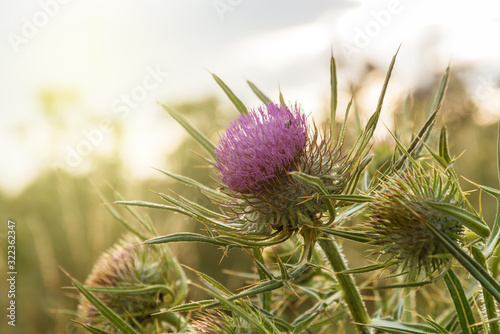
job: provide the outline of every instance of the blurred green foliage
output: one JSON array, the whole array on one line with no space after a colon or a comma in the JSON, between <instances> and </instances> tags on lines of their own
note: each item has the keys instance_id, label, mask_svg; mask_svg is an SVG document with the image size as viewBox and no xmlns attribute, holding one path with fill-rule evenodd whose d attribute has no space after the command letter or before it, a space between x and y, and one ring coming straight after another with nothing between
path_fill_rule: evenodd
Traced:
<instances>
[{"instance_id":1,"label":"blurred green foliage","mask_svg":"<svg viewBox=\"0 0 500 334\"><path fill-rule=\"evenodd\" d=\"M16 333L72 333L78 330L65 314L64 310L75 310L77 305L76 292L68 288L70 281L58 267L63 268L80 281L84 281L99 255L114 243L124 230L101 203L97 190L103 192L108 199L113 200L115 190L126 198L156 201L157 197L151 190L184 196L204 206L209 206L207 199L196 193L188 193L186 189L158 172L158 178L140 181L127 179L123 163L119 158L122 142L122 125L117 121L108 140L112 142L112 152L106 156L94 155L87 157L92 167L86 174L78 174L54 169L43 171L29 186L16 196L0 192L0 209L2 223L12 218L16 223L17 291L16 295L17 311ZM496 146L497 124L481 125L474 121L478 108L467 94L462 80L457 74L452 76L442 113L447 123L452 154L457 156L466 151L456 163L456 172L480 184L497 187ZM251 261L243 252L231 251L228 257L211 245L179 245L170 246L180 262L210 275L233 290L248 283L224 273L221 269L225 268L234 271L246 271ZM216 98L209 97L172 106L216 143L218 134L238 112L229 109ZM154 166L193 178L205 184L215 184L214 175L206 169L206 162L195 154L202 151L192 139L185 136L176 150L165 158L165 166ZM407 145L411 137L411 131L426 119L422 111L430 99L434 86L424 90L413 93L409 99L402 98L398 105L384 107L384 112L394 112L397 133ZM48 92L41 95L41 113L52 126L52 145L60 145L61 132L68 131L70 115L66 111L80 100L73 92ZM201 224L164 211L138 210L141 214L149 214L161 234L202 229ZM384 164L384 156L390 156L394 147L392 140L373 143L377 169ZM366 249L347 241L343 247L355 248L347 254L353 266L366 264ZM434 286L424 289L418 298L428 299L428 311L432 313L433 300L441 299L442 292ZM6 254L6 230L2 226L0 244L2 254ZM482 196L482 206L492 208L496 204L487 196ZM479 193L473 193L470 200L476 208L480 208ZM200 299L203 293L192 289L188 299ZM165 128L177 126L165 113ZM487 221L493 221L494 210L484 210ZM6 310L8 300L3 295L0 299L0 308ZM0 257L0 269L6 273L6 257ZM100 118L91 113L88 122L97 124ZM0 291L6 291L6 281L1 281ZM0 328L6 326L5 318L0 324ZM361 275L358 280L367 279Z\"/></svg>"}]
</instances>

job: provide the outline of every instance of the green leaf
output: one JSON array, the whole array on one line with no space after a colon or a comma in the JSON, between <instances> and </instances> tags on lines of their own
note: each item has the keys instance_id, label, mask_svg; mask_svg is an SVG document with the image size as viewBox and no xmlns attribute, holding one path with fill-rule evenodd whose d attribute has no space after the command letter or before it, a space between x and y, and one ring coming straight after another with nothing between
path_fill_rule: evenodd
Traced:
<instances>
[{"instance_id":1,"label":"green leaf","mask_svg":"<svg viewBox=\"0 0 500 334\"><path fill-rule=\"evenodd\" d=\"M464 251L449 237L443 232L437 229L431 224L424 221L427 227L434 235L440 239L442 243L447 249L464 267L472 276L478 280L483 287L485 289L500 303L500 285L478 262L473 259Z\"/></svg>"},{"instance_id":2,"label":"green leaf","mask_svg":"<svg viewBox=\"0 0 500 334\"><path fill-rule=\"evenodd\" d=\"M361 267L349 269L343 271L344 274L354 274L371 272L377 270L385 268L385 265L383 264L372 264L374 265L369 265Z\"/></svg>"},{"instance_id":3,"label":"green leaf","mask_svg":"<svg viewBox=\"0 0 500 334\"><path fill-rule=\"evenodd\" d=\"M334 137L336 121L336 114L338 94L337 93L337 83L336 66L335 59L332 54L330 62L330 78L331 90L330 113L330 133L332 138Z\"/></svg>"},{"instance_id":4,"label":"green leaf","mask_svg":"<svg viewBox=\"0 0 500 334\"><path fill-rule=\"evenodd\" d=\"M395 141L398 148L403 154L403 156L410 160L413 165L416 166L418 165L411 155L404 147L397 137L387 128L387 130L393 138Z\"/></svg>"},{"instance_id":5,"label":"green leaf","mask_svg":"<svg viewBox=\"0 0 500 334\"><path fill-rule=\"evenodd\" d=\"M475 323L472 311L467 298L460 282L458 278L450 268L445 275L444 280L446 284L451 296L454 303L458 318L460 324L462 329L462 333L467 334L478 334L477 328L473 324Z\"/></svg>"},{"instance_id":6,"label":"green leaf","mask_svg":"<svg viewBox=\"0 0 500 334\"><path fill-rule=\"evenodd\" d=\"M376 200L376 198L370 196L364 195L360 195L340 194L328 194L326 195L320 195L321 198L333 199L334 200L350 202L357 202L359 203L372 202Z\"/></svg>"},{"instance_id":7,"label":"green leaf","mask_svg":"<svg viewBox=\"0 0 500 334\"><path fill-rule=\"evenodd\" d=\"M233 296L234 294L222 284L213 278L206 274L196 270L189 268L191 270L197 274L200 278L227 296Z\"/></svg>"},{"instance_id":8,"label":"green leaf","mask_svg":"<svg viewBox=\"0 0 500 334\"><path fill-rule=\"evenodd\" d=\"M156 169L160 172L182 183L187 185L198 189L208 197L221 202L225 202L231 200L229 196L199 182L186 176L175 174L164 170Z\"/></svg>"},{"instance_id":9,"label":"green leaf","mask_svg":"<svg viewBox=\"0 0 500 334\"><path fill-rule=\"evenodd\" d=\"M270 98L268 97L251 82L247 80L247 82L250 87L257 97L265 104L272 102Z\"/></svg>"},{"instance_id":10,"label":"green leaf","mask_svg":"<svg viewBox=\"0 0 500 334\"><path fill-rule=\"evenodd\" d=\"M198 242L211 244L219 246L230 246L231 244L227 242L223 241L203 235L194 233L186 232L182 232L178 233L175 233L163 236L159 236L145 241L144 244L158 244L176 242Z\"/></svg>"},{"instance_id":11,"label":"green leaf","mask_svg":"<svg viewBox=\"0 0 500 334\"><path fill-rule=\"evenodd\" d=\"M280 88L279 89L279 99L282 106L286 105L283 95Z\"/></svg>"},{"instance_id":12,"label":"green leaf","mask_svg":"<svg viewBox=\"0 0 500 334\"><path fill-rule=\"evenodd\" d=\"M437 333L444 334L451 334L448 330L436 322L431 319L425 318L424 319L425 321L434 328L439 332Z\"/></svg>"},{"instance_id":13,"label":"green leaf","mask_svg":"<svg viewBox=\"0 0 500 334\"><path fill-rule=\"evenodd\" d=\"M139 334L128 324L119 316L115 312L109 308L97 298L93 294L80 284L77 280L73 279L73 284L80 293L108 320L114 326L123 334Z\"/></svg>"},{"instance_id":14,"label":"green leaf","mask_svg":"<svg viewBox=\"0 0 500 334\"><path fill-rule=\"evenodd\" d=\"M420 130L417 135L412 141L408 147L407 150L414 158L418 158L424 142L426 142L442 105L449 81L449 73L450 68L448 67L442 79L433 107L432 112L427 119L425 123ZM405 161L407 157L404 155L395 163L395 169L398 170L402 168Z\"/></svg>"},{"instance_id":15,"label":"green leaf","mask_svg":"<svg viewBox=\"0 0 500 334\"><path fill-rule=\"evenodd\" d=\"M297 179L297 180L306 185L317 191L319 195L329 195L329 194L320 178L304 173L296 171L288 173L291 175ZM331 200L324 198L324 202L327 207L330 214L330 219L329 223L332 223L334 220L336 215L335 208Z\"/></svg>"},{"instance_id":16,"label":"green leaf","mask_svg":"<svg viewBox=\"0 0 500 334\"><path fill-rule=\"evenodd\" d=\"M430 205L430 206L451 218L455 219L472 231L478 235L487 238L490 234L490 230L487 224L481 218L453 205L445 203L441 203L425 200L424 200L426 204Z\"/></svg>"},{"instance_id":17,"label":"green leaf","mask_svg":"<svg viewBox=\"0 0 500 334\"><path fill-rule=\"evenodd\" d=\"M214 150L215 148L214 144L210 142L210 140L203 134L189 124L186 119L185 119L178 113L172 109L162 104L163 107L171 116L173 118L202 146L212 159L216 158Z\"/></svg>"},{"instance_id":18,"label":"green leaf","mask_svg":"<svg viewBox=\"0 0 500 334\"><path fill-rule=\"evenodd\" d=\"M165 285L154 285L139 284L131 286L112 286L104 287L100 286L96 287L92 286L85 286L85 289L93 293L97 293L126 296L139 295L145 294L165 291L174 297L174 293Z\"/></svg>"},{"instance_id":19,"label":"green leaf","mask_svg":"<svg viewBox=\"0 0 500 334\"><path fill-rule=\"evenodd\" d=\"M252 325L253 325L255 329L262 333L277 333L280 331L270 322L265 320L267 319L261 314L259 314L258 317L247 309L243 308L232 301L228 299L222 297L217 293L214 292L209 289L203 289L215 299L216 299L223 305L242 318Z\"/></svg>"},{"instance_id":20,"label":"green leaf","mask_svg":"<svg viewBox=\"0 0 500 334\"><path fill-rule=\"evenodd\" d=\"M408 151L412 153L414 157L418 157L418 156L422 148L421 142L427 142L430 132L438 113L441 108L443 104L449 81L450 67L448 66L442 79L432 108L431 110L432 112L430 116L417 136L414 140L414 146L410 145Z\"/></svg>"},{"instance_id":21,"label":"green leaf","mask_svg":"<svg viewBox=\"0 0 500 334\"><path fill-rule=\"evenodd\" d=\"M133 201L115 201L114 203L116 204L129 206L148 207L148 208L161 209L175 212L180 213L185 215L189 215L189 213L177 207L171 206L169 206L162 204L147 202L135 200Z\"/></svg>"},{"instance_id":22,"label":"green leaf","mask_svg":"<svg viewBox=\"0 0 500 334\"><path fill-rule=\"evenodd\" d=\"M125 229L131 232L138 237L143 240L147 238L146 237L126 221L120 213L111 205L106 205L105 207L118 222L120 222ZM98 194L98 195L103 203L110 203L107 199L102 192L97 189L96 190Z\"/></svg>"},{"instance_id":23,"label":"green leaf","mask_svg":"<svg viewBox=\"0 0 500 334\"><path fill-rule=\"evenodd\" d=\"M236 108L242 115L248 114L247 108L246 107L243 103L231 90L219 77L212 73L211 73L213 77L217 83L223 90Z\"/></svg>"},{"instance_id":24,"label":"green leaf","mask_svg":"<svg viewBox=\"0 0 500 334\"><path fill-rule=\"evenodd\" d=\"M357 232L353 231L343 230L331 228L322 227L320 230L325 233L344 238L349 240L356 241L362 243L368 243L372 241L372 239L370 235L366 233L362 232Z\"/></svg>"},{"instance_id":25,"label":"green leaf","mask_svg":"<svg viewBox=\"0 0 500 334\"><path fill-rule=\"evenodd\" d=\"M480 188L492 196L497 200L497 209L495 222L492 231L488 240L487 240L485 248L483 252L486 258L489 258L493 254L495 250L500 244L500 190L489 187L475 184Z\"/></svg>"},{"instance_id":26,"label":"green leaf","mask_svg":"<svg viewBox=\"0 0 500 334\"><path fill-rule=\"evenodd\" d=\"M199 301L187 303L180 305L178 305L169 309L168 312L187 312L195 310L198 310L207 307L211 305L218 305L218 303L214 304L214 300L201 300L203 301Z\"/></svg>"},{"instance_id":27,"label":"green leaf","mask_svg":"<svg viewBox=\"0 0 500 334\"><path fill-rule=\"evenodd\" d=\"M95 334L112 334L108 332L95 327L88 324L80 324L89 332Z\"/></svg>"},{"instance_id":28,"label":"green leaf","mask_svg":"<svg viewBox=\"0 0 500 334\"><path fill-rule=\"evenodd\" d=\"M375 131L380 115L383 103L387 89L390 79L395 63L399 48L398 49L392 59L388 69L386 75L384 82L378 101L375 111L368 121L363 131L357 140L355 146L356 148L356 152L353 159L355 161L361 158L365 154L365 150Z\"/></svg>"},{"instance_id":29,"label":"green leaf","mask_svg":"<svg viewBox=\"0 0 500 334\"><path fill-rule=\"evenodd\" d=\"M445 124L443 123L441 130L439 144L439 154L448 165L452 163L452 160L449 154L448 141L447 136L447 132Z\"/></svg>"},{"instance_id":30,"label":"green leaf","mask_svg":"<svg viewBox=\"0 0 500 334\"><path fill-rule=\"evenodd\" d=\"M169 196L161 193L157 194L162 197L166 201L188 212L191 217L196 219L203 223L216 227L219 230L224 230L233 231L234 229L230 227L226 224L220 221L208 217L200 212L195 208L194 208L188 204L184 203L180 201L176 200Z\"/></svg>"},{"instance_id":31,"label":"green leaf","mask_svg":"<svg viewBox=\"0 0 500 334\"><path fill-rule=\"evenodd\" d=\"M401 334L419 334L440 333L432 327L414 323L406 323L398 321L385 320L381 319L373 319L369 327L372 327L378 329L388 333Z\"/></svg>"}]
</instances>

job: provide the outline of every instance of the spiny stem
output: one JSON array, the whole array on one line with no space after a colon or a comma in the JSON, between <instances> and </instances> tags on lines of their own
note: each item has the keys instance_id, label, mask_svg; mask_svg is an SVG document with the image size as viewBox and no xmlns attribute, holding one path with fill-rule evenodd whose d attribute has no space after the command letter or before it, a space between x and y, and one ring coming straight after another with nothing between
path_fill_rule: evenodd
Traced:
<instances>
[{"instance_id":1,"label":"spiny stem","mask_svg":"<svg viewBox=\"0 0 500 334\"><path fill-rule=\"evenodd\" d=\"M368 327L366 325L370 324L371 320L359 291L351 275L342 273L348 268L340 251L335 242L328 236L325 235L317 239L319 244L323 250L335 273L338 282L342 290L344 297L344 299L347 304L352 317L356 325L358 332L368 334L372 333L372 330Z\"/></svg>"},{"instance_id":2,"label":"spiny stem","mask_svg":"<svg viewBox=\"0 0 500 334\"><path fill-rule=\"evenodd\" d=\"M262 308L267 311L270 311L271 307L271 300L272 294L271 296L271 291L268 291L261 294L261 296ZM263 258L261 249L255 248L254 247L253 254L256 259L262 263L264 263L264 259ZM265 281L266 277L265 275L260 268L258 270L260 279Z\"/></svg>"}]
</instances>

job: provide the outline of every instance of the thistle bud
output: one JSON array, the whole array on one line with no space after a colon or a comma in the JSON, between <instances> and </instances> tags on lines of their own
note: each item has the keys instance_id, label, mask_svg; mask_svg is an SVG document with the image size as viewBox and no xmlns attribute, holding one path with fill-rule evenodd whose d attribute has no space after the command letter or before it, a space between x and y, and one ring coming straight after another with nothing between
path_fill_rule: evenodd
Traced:
<instances>
[{"instance_id":1,"label":"thistle bud","mask_svg":"<svg viewBox=\"0 0 500 334\"><path fill-rule=\"evenodd\" d=\"M114 245L98 259L84 285L92 291L92 288L99 288L99 292L94 292L95 296L133 327L138 323L145 329L155 327L155 319L150 315L160 311L161 308L174 306L184 300L186 292L186 285L184 273L168 250L143 245L141 240L134 236L129 236ZM106 331L113 333L117 332L113 325L86 299L82 297L78 307L78 311L81 321ZM143 293L139 291L140 287L147 288ZM101 288L109 288L108 292Z\"/></svg>"},{"instance_id":2,"label":"thistle bud","mask_svg":"<svg viewBox=\"0 0 500 334\"><path fill-rule=\"evenodd\" d=\"M386 266L397 267L403 272L408 272L409 279L415 279L422 270L427 276L431 277L442 270L451 261L452 257L436 236L428 229L427 224L443 232L457 242L462 239L463 227L460 223L430 206L428 202L446 203L458 207L462 206L462 195L456 183L445 176L435 169L430 172L425 171L422 167L408 169L406 173L387 178L382 184L382 189L376 193L377 200L369 205L369 212L368 228L373 237L372 243L378 247L378 253L387 255L385 262Z\"/></svg>"},{"instance_id":3,"label":"thistle bud","mask_svg":"<svg viewBox=\"0 0 500 334\"><path fill-rule=\"evenodd\" d=\"M246 233L261 234L269 234L273 231L293 231L306 224L315 224L327 209L325 203L315 195L315 191L295 179L289 172L298 171L320 178L329 193L339 193L343 190L350 165L340 153L340 147L332 143L331 138L319 138L317 128L311 129L306 121L306 117L297 105L292 108L268 102L265 107L252 110L233 121L220 138L215 151L216 157L215 166L224 188L234 200L223 204L234 212L232 223L243 224L242 228Z\"/></svg>"}]
</instances>

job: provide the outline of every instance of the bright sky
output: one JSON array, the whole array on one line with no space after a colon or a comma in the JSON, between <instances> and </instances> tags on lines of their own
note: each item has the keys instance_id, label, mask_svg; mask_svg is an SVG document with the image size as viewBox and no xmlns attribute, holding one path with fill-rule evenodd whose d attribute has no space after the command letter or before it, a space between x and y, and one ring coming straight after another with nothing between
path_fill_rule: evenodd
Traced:
<instances>
[{"instance_id":1,"label":"bright sky","mask_svg":"<svg viewBox=\"0 0 500 334\"><path fill-rule=\"evenodd\" d=\"M107 121L121 117L127 124L125 157L133 177L151 176L151 166L162 166L164 150L175 143L176 128L168 127L157 100L172 104L181 100L215 93L223 98L223 94L211 78L209 71L217 74L250 106L259 104L244 81L251 80L270 96L277 96L279 84L287 99L299 101L306 112L314 112L323 102L329 91L328 67L331 48L341 67L339 78L344 84L355 81L360 65L368 61L386 69L398 46L402 44L389 94L395 98L411 89L424 84L437 72L442 72L451 60L453 66L469 65L474 70L470 78L471 91L488 114L499 113L500 101L497 85L500 72L500 3L496 1L420 1L398 0L369 1L241 0L144 1L118 0L28 0L0 2L0 149L2 160L0 167L0 189L18 192L42 169L63 165L75 171L85 167L85 157L76 157L70 152L81 151L106 150ZM78 94L78 105L65 110L71 120L71 136L64 137L56 147L48 147L53 137L40 114L39 94L46 89L74 91ZM84 111L98 115L98 128L84 123ZM23 136L18 135L20 127L25 130ZM164 149L158 148L158 143L165 143Z\"/></svg>"}]
</instances>

